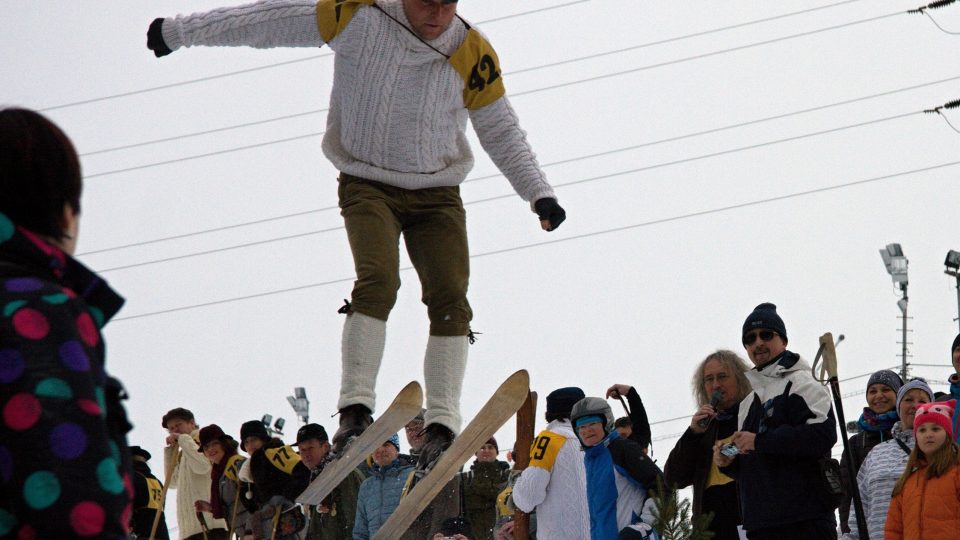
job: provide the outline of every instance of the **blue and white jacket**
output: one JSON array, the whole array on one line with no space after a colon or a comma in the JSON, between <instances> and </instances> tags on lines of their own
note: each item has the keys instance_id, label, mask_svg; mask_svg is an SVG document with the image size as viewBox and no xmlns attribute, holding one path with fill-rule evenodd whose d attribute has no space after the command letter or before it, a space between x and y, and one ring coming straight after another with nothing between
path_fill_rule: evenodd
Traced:
<instances>
[{"instance_id":1,"label":"blue and white jacket","mask_svg":"<svg viewBox=\"0 0 960 540\"><path fill-rule=\"evenodd\" d=\"M833 518L834 512L829 502L821 498L819 488L821 474L818 460L829 456L837 438L837 427L828 390L812 377L809 365L793 352L785 351L778 359L746 373L753 389L739 405L739 430L756 434L754 451L738 455L730 466L721 468L721 472L737 480L741 503L744 529L751 530L783 527L799 522Z\"/></svg>"},{"instance_id":2,"label":"blue and white jacket","mask_svg":"<svg viewBox=\"0 0 960 540\"><path fill-rule=\"evenodd\" d=\"M640 444L633 440L621 438L615 429L607 435L602 442L592 447L584 448L584 459L587 482L587 497L590 514L590 540L616 540L620 531L628 526L641 522L653 525L654 498L647 496L657 488L658 480L662 483L662 472L642 451Z\"/></svg>"}]
</instances>

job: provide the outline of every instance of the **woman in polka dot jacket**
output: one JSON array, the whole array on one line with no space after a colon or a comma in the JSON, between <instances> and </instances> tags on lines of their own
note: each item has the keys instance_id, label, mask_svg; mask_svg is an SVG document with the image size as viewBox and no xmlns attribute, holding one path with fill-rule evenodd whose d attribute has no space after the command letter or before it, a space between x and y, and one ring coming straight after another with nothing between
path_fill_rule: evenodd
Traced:
<instances>
[{"instance_id":1,"label":"woman in polka dot jacket","mask_svg":"<svg viewBox=\"0 0 960 540\"><path fill-rule=\"evenodd\" d=\"M21 109L0 109L0 538L125 538L132 509L132 480L125 435L130 427L120 402L123 392L118 382L108 376L104 367L104 346L100 329L119 309L124 301L101 279L70 256L75 250L82 184L78 159L72 143L56 125L37 113Z\"/></svg>"}]
</instances>

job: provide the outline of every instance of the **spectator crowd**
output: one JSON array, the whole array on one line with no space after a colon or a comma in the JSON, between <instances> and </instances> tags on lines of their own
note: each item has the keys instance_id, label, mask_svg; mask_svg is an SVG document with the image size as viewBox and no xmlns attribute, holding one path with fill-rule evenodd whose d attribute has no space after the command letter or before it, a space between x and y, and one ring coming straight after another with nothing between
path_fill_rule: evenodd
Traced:
<instances>
[{"instance_id":1,"label":"spectator crowd","mask_svg":"<svg viewBox=\"0 0 960 540\"><path fill-rule=\"evenodd\" d=\"M788 329L772 303L761 303L744 319L741 340L750 364L732 350L709 353L692 374L692 392L698 408L661 469L648 455L652 435L644 406L636 387L614 383L601 398L574 386L555 389L546 397L546 427L522 453L529 453L529 466L518 472L499 459L500 446L493 437L477 449L471 467L451 477L438 498L414 522L405 539L509 539L519 536L575 540L657 539L667 524L658 502L675 489L693 487L692 519L721 540L857 539L956 538L960 527L960 448L957 444L960 388L960 335L949 349L954 369L949 394L937 395L922 378L905 381L886 369L873 373L867 384L859 432L850 438L840 468L830 462L839 427L829 391L812 374L810 364L788 348ZM82 186L77 154L68 137L48 119L32 110L0 109L0 363L0 491L0 538L168 538L163 512L168 488L176 491L176 528L181 539L369 539L375 535L407 493L427 433L423 412L404 427L410 454L400 454L400 436L394 433L317 505L297 505L299 495L337 455L323 425L303 425L289 444L274 436L259 419L241 424L236 437L215 423L201 424L188 408L174 407L159 419L166 431L162 480L150 470L151 453L128 443L123 386L106 372L102 329L124 302L101 278L74 259ZM616 420L606 398L623 400L629 416ZM534 515L528 530L517 531L516 512Z\"/></svg>"}]
</instances>

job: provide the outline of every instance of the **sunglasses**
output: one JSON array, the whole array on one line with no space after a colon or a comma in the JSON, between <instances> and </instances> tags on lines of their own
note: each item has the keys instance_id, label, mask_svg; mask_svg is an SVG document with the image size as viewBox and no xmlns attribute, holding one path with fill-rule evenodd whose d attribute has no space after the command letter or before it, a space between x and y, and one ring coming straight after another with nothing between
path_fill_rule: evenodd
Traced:
<instances>
[{"instance_id":1,"label":"sunglasses","mask_svg":"<svg viewBox=\"0 0 960 540\"><path fill-rule=\"evenodd\" d=\"M779 335L778 333L773 331L767 330L762 330L757 332L752 332L743 336L742 342L744 346L749 346L753 344L758 337L764 342L768 342L774 337Z\"/></svg>"}]
</instances>

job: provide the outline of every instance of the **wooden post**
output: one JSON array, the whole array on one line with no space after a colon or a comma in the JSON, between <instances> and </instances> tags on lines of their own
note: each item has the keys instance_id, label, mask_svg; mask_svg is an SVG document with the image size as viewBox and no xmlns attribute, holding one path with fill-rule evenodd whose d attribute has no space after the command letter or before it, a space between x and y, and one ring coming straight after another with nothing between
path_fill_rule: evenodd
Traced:
<instances>
[{"instance_id":1,"label":"wooden post","mask_svg":"<svg viewBox=\"0 0 960 540\"><path fill-rule=\"evenodd\" d=\"M533 444L535 424L537 393L530 391L525 402L517 412L516 429L516 439L513 471L522 471L529 465L530 449ZM514 540L528 540L530 519L529 514L516 509L514 515Z\"/></svg>"}]
</instances>

